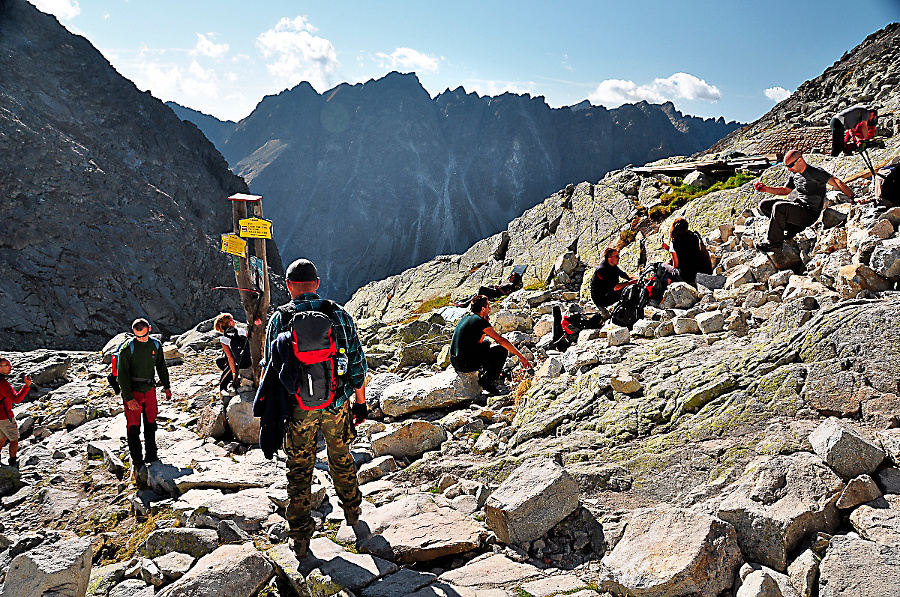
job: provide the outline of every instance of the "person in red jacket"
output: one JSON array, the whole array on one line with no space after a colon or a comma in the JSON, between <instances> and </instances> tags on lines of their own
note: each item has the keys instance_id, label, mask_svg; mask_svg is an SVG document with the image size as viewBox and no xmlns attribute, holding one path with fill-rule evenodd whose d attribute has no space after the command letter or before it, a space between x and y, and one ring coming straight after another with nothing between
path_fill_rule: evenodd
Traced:
<instances>
[{"instance_id":1,"label":"person in red jacket","mask_svg":"<svg viewBox=\"0 0 900 597\"><path fill-rule=\"evenodd\" d=\"M18 427L12 410L12 406L21 402L30 389L32 381L31 376L25 374L24 385L19 391L15 391L7 379L12 367L8 359L0 358L0 451L8 440L10 444L9 451L9 465L18 468L17 454L19 437Z\"/></svg>"}]
</instances>

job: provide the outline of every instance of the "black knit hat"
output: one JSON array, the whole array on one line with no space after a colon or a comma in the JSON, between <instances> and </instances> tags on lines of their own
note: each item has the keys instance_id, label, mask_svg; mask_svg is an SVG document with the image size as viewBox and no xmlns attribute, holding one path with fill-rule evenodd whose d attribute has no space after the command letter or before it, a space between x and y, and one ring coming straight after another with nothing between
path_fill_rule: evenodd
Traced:
<instances>
[{"instance_id":1,"label":"black knit hat","mask_svg":"<svg viewBox=\"0 0 900 597\"><path fill-rule=\"evenodd\" d=\"M291 263L286 272L286 280L293 282L305 282L318 280L318 276L316 266L310 261L306 259L298 259Z\"/></svg>"}]
</instances>

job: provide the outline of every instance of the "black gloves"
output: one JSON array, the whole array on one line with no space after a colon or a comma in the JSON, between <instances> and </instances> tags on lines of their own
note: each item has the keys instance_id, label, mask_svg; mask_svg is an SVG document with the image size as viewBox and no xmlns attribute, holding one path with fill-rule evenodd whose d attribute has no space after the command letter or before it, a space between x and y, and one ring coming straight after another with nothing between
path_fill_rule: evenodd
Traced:
<instances>
[{"instance_id":1,"label":"black gloves","mask_svg":"<svg viewBox=\"0 0 900 597\"><path fill-rule=\"evenodd\" d=\"M360 403L353 402L351 406L351 412L354 419L354 425L358 425L366 420L368 414L368 410L366 402Z\"/></svg>"}]
</instances>

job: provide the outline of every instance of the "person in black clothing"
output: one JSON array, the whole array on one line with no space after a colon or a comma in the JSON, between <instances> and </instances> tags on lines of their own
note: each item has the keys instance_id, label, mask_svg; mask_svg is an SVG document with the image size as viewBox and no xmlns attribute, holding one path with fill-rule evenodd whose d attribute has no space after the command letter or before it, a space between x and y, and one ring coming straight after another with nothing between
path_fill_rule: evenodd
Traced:
<instances>
[{"instance_id":1,"label":"person in black clothing","mask_svg":"<svg viewBox=\"0 0 900 597\"><path fill-rule=\"evenodd\" d=\"M704 255L701 249L703 245L700 236L695 232L690 230L687 220L683 218L675 218L670 230L671 247L663 242L663 249L670 250L672 257L671 264L677 269L681 280L696 287L696 277L697 273L711 274L712 272L709 261Z\"/></svg>"},{"instance_id":2,"label":"person in black clothing","mask_svg":"<svg viewBox=\"0 0 900 597\"><path fill-rule=\"evenodd\" d=\"M487 286L481 286L476 295L482 295L487 297L491 300L495 300L507 296L513 292L522 288L522 276L517 272L512 272L507 282L503 284Z\"/></svg>"},{"instance_id":3,"label":"person in black clothing","mask_svg":"<svg viewBox=\"0 0 900 597\"><path fill-rule=\"evenodd\" d=\"M611 247L604 251L604 261L595 269L591 281L591 298L595 305L604 312L606 307L618 302L621 298L623 289L636 281L618 267L619 259L619 250ZM619 282L620 278L627 282Z\"/></svg>"},{"instance_id":4,"label":"person in black clothing","mask_svg":"<svg viewBox=\"0 0 900 597\"><path fill-rule=\"evenodd\" d=\"M854 203L854 193L845 182L822 169L806 163L801 153L795 149L789 151L784 158L784 164L790 174L784 186L778 187L770 187L757 180L753 185L756 190L779 196L761 201L759 207L760 212L770 217L767 242L757 244L756 248L763 251L782 252L783 242L816 222L823 208L827 183L836 187Z\"/></svg>"},{"instance_id":5,"label":"person in black clothing","mask_svg":"<svg viewBox=\"0 0 900 597\"><path fill-rule=\"evenodd\" d=\"M486 296L479 295L472 299L470 307L471 312L462 318L455 328L452 339L450 355L450 361L455 370L460 373L480 371L479 385L493 395L503 393L494 383L499 379L508 352L517 356L525 369L533 367L525 356L491 326L488 319L491 310L489 300ZM491 346L484 337L492 338L498 345Z\"/></svg>"}]
</instances>

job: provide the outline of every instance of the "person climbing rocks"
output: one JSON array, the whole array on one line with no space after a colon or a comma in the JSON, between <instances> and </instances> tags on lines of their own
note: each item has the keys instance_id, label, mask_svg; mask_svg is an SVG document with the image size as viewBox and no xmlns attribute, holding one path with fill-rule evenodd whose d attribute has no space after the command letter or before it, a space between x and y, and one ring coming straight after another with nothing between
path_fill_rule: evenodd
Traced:
<instances>
[{"instance_id":1,"label":"person climbing rocks","mask_svg":"<svg viewBox=\"0 0 900 597\"><path fill-rule=\"evenodd\" d=\"M756 249L771 252L781 252L785 241L816 222L823 209L827 183L836 187L854 203L854 193L843 181L821 168L806 163L800 151L792 149L784 156L784 164L790 174L784 186L776 187L765 186L760 180L753 183L754 189L780 197L762 200L759 205L760 212L770 218L766 242L757 244Z\"/></svg>"},{"instance_id":2,"label":"person climbing rocks","mask_svg":"<svg viewBox=\"0 0 900 597\"><path fill-rule=\"evenodd\" d=\"M224 391L231 384L236 391L240 388L241 380L239 374L240 369L248 368L252 365L249 343L248 344L246 331L237 328L234 318L230 313L221 313L214 321L213 329L223 335L219 339L224 353L216 359L216 363L223 372L220 379L219 388Z\"/></svg>"},{"instance_id":3,"label":"person climbing rocks","mask_svg":"<svg viewBox=\"0 0 900 597\"><path fill-rule=\"evenodd\" d=\"M117 359L117 381L120 386L125 409L127 440L131 460L132 478L136 485L141 486L146 484L146 465L159 459L156 440L158 407L155 375L157 374L167 400L171 400L170 379L160 341L150 337L152 327L146 319L140 318L133 321L132 328L134 336L120 347ZM142 450L140 434L142 418L145 454Z\"/></svg>"},{"instance_id":4,"label":"person climbing rocks","mask_svg":"<svg viewBox=\"0 0 900 597\"><path fill-rule=\"evenodd\" d=\"M461 319L454 330L451 343L450 362L456 371L462 373L480 371L479 385L491 395L498 395L508 392L497 385L508 353L515 354L525 369L531 369L532 365L524 355L511 343L500 335L490 324L489 317L491 309L488 296L478 295L471 300L470 312ZM489 337L498 344L492 345L484 340Z\"/></svg>"},{"instance_id":5,"label":"person climbing rocks","mask_svg":"<svg viewBox=\"0 0 900 597\"><path fill-rule=\"evenodd\" d=\"M877 126L877 110L861 105L854 105L836 114L830 121L832 140L831 156L836 157L842 152L848 155L864 146L863 143L874 138Z\"/></svg>"},{"instance_id":6,"label":"person climbing rocks","mask_svg":"<svg viewBox=\"0 0 900 597\"><path fill-rule=\"evenodd\" d=\"M0 452L8 440L9 443L9 466L18 468L17 450L20 437L17 423L12 408L14 404L20 404L31 388L32 380L31 376L26 374L24 378L24 384L18 391L14 390L7 377L11 372L12 366L10 361L5 358L0 358Z\"/></svg>"},{"instance_id":7,"label":"person climbing rocks","mask_svg":"<svg viewBox=\"0 0 900 597\"><path fill-rule=\"evenodd\" d=\"M362 500L355 463L348 447L356 436L354 425L363 422L368 415L365 394L367 363L354 321L340 305L320 298L315 292L320 284L316 266L308 259L298 259L288 266L285 277L292 301L274 312L267 325L263 365L266 369L256 400L284 400L285 391L280 388L269 396L263 394L285 374L280 369L289 367L288 359L293 358L291 338L293 321L300 315L310 312L324 313L331 321L330 331L336 353L346 360L337 364L337 374L341 382L328 402L321 406L305 407L292 395L287 395L289 406L281 411L274 404L265 407L288 413L284 425L283 444L286 457L289 502L285 514L289 528L287 534L298 559L306 559L315 524L311 516L311 481L316 459L317 434L320 430L326 442L329 471L348 526L353 527L359 523ZM261 445L265 454L267 440L261 432ZM310 390L314 384L310 377Z\"/></svg>"},{"instance_id":8,"label":"person climbing rocks","mask_svg":"<svg viewBox=\"0 0 900 597\"><path fill-rule=\"evenodd\" d=\"M636 279L631 277L618 267L620 257L619 250L613 247L608 247L604 252L604 258L600 265L595 269L591 279L590 291L592 300L606 319L610 318L606 308L621 300L623 290L629 285L635 283ZM627 280L619 283L620 279Z\"/></svg>"}]
</instances>

